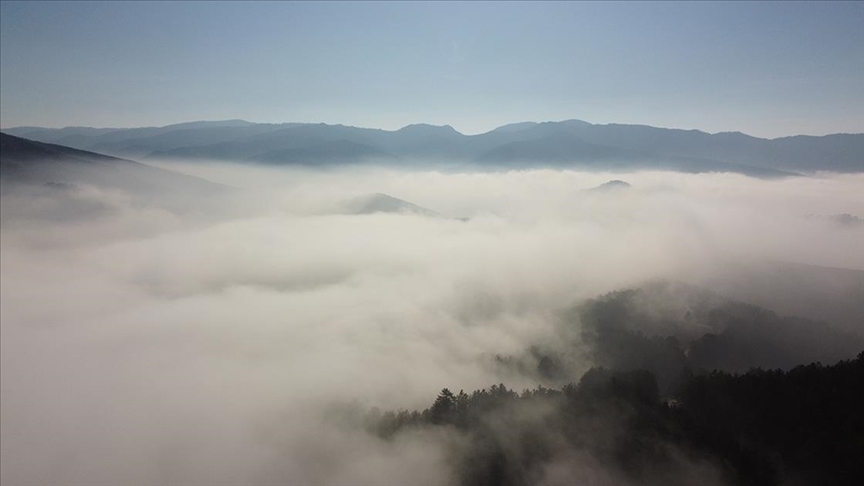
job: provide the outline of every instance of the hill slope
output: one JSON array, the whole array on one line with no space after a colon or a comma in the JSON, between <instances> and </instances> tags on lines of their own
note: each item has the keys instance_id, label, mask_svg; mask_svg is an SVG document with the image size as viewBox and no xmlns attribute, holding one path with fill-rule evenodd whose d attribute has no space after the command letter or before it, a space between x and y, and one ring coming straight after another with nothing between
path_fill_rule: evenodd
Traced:
<instances>
[{"instance_id":1,"label":"hill slope","mask_svg":"<svg viewBox=\"0 0 864 486\"><path fill-rule=\"evenodd\" d=\"M58 145L43 143L0 133L0 179L4 185L19 184L35 185L56 184L71 186L85 185L127 191L146 196L189 193L204 194L213 194L225 191L227 187L195 177L128 160Z\"/></svg>"}]
</instances>

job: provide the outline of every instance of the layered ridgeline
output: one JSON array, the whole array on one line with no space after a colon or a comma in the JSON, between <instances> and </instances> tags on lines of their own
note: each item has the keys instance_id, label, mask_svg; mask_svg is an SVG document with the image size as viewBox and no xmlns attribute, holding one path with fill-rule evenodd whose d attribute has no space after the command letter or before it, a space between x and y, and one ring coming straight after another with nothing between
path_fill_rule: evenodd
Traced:
<instances>
[{"instance_id":1,"label":"layered ridgeline","mask_svg":"<svg viewBox=\"0 0 864 486\"><path fill-rule=\"evenodd\" d=\"M666 129L640 125L593 124L577 120L507 125L479 135L464 135L449 126L410 125L396 131L323 124L267 124L230 120L215 122L196 122L160 127L113 129L70 127L59 129L24 127L6 129L6 133L35 140L139 160L154 159L192 159L317 166L371 162L413 167L419 164L441 164L448 167L487 169L538 167L567 167L602 170L660 169L688 172L734 172L760 177L774 177L813 171L864 172L864 134L842 134L761 139L737 132L711 134L695 130Z\"/></svg>"}]
</instances>

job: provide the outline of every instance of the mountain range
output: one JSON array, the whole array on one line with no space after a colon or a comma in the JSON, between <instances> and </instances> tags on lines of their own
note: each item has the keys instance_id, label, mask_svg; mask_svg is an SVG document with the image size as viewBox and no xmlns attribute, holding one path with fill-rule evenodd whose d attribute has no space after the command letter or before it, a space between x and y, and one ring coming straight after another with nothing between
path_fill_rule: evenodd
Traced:
<instances>
[{"instance_id":1,"label":"mountain range","mask_svg":"<svg viewBox=\"0 0 864 486\"><path fill-rule=\"evenodd\" d=\"M8 134L37 141L143 161L185 159L228 161L266 164L324 166L373 163L412 167L431 164L443 167L485 170L538 167L562 167L592 170L630 170L651 169L690 172L735 172L757 177L779 177L815 171L864 172L864 134L841 134L763 139L736 132L710 134L702 131L660 128L642 125L594 124L578 120L539 123L525 122L506 125L479 135L464 135L448 125L440 126L417 124L393 131L337 125L300 123L270 124L228 120L194 122L162 127L116 128L67 127L59 129L32 127L20 127L3 130Z\"/></svg>"}]
</instances>

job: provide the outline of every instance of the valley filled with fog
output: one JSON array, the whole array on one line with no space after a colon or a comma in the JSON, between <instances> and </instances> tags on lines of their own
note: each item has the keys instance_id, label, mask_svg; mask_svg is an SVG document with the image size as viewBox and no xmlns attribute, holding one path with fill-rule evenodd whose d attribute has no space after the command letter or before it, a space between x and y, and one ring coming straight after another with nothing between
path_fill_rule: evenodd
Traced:
<instances>
[{"instance_id":1,"label":"valley filled with fog","mask_svg":"<svg viewBox=\"0 0 864 486\"><path fill-rule=\"evenodd\" d=\"M0 1L0 486L864 486L864 23L864 2L522 2Z\"/></svg>"},{"instance_id":2,"label":"valley filled with fog","mask_svg":"<svg viewBox=\"0 0 864 486\"><path fill-rule=\"evenodd\" d=\"M864 318L864 175L821 172L765 180L728 172L684 173L652 170L605 172L549 168L483 171L365 165L310 169L209 161L160 160L149 164L212 182L164 193L87 183L5 184L2 196L0 315L2 322L2 444L3 484L457 484L461 476L452 451L469 446L467 435L452 427L409 427L384 438L356 420L370 410L423 410L442 389L473 391L501 383L516 391L576 383L592 366L608 366L575 309L612 291L646 288L638 304L641 313L683 323L674 333L692 360L696 341L713 330L696 316L700 304L688 292L705 293L712 302L739 301L808 320L809 349L796 337L777 345L785 360L771 361L772 347L758 357L730 364L730 371L853 359L863 348L861 323ZM564 484L577 473L589 484L639 483L611 464L578 450L532 473L533 483ZM695 459L679 450L665 473L647 481L726 485L720 459ZM545 371L542 357L555 357L555 374ZM666 333L645 327L644 335Z\"/></svg>"}]
</instances>

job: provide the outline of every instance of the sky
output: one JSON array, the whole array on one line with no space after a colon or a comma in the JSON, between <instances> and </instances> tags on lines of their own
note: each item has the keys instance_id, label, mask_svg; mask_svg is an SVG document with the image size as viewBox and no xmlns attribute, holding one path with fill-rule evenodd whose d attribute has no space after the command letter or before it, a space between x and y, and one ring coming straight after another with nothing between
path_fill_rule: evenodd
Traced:
<instances>
[{"instance_id":1,"label":"sky","mask_svg":"<svg viewBox=\"0 0 864 486\"><path fill-rule=\"evenodd\" d=\"M470 3L448 2L4 2L0 2L0 125L123 127L163 125L196 120L244 119L255 122L316 122L393 129L413 123L448 124L466 134L481 133L511 122L579 119L594 123L631 123L719 132L738 131L761 137L864 131L864 2L484 2Z\"/></svg>"}]
</instances>

